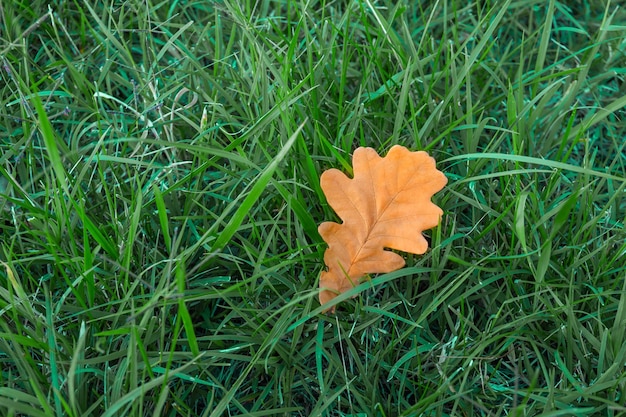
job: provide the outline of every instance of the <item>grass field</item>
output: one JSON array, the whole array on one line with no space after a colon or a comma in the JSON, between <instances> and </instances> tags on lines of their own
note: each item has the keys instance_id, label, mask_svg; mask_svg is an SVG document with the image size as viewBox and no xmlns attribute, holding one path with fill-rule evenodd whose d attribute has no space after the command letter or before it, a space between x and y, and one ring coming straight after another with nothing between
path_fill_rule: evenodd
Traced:
<instances>
[{"instance_id":1,"label":"grass field","mask_svg":"<svg viewBox=\"0 0 626 417\"><path fill-rule=\"evenodd\" d=\"M0 416L625 416L626 404L626 10L615 0L390 1L386 0L202 1L106 0L99 2L30 0L0 2ZM424 256L408 255L406 268L372 277L340 297L335 314L323 314L317 296L325 246L316 228L322 221L337 220L320 187L319 175L330 167L351 174L351 154L357 146L370 146L384 155L395 143L431 154L449 182L433 199L444 211L441 225L426 232L431 246Z\"/></svg>"}]
</instances>

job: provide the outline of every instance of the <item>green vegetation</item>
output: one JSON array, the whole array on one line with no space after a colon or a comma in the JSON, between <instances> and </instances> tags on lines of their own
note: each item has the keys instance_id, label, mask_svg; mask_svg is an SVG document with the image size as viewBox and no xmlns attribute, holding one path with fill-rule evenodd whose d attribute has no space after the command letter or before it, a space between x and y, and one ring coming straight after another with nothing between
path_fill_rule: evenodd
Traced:
<instances>
[{"instance_id":1,"label":"green vegetation","mask_svg":"<svg viewBox=\"0 0 626 417\"><path fill-rule=\"evenodd\" d=\"M31 0L0 2L0 415L17 416L618 416L626 413L626 10L604 1L331 1L111 1L96 2ZM319 188L319 174L331 166L350 172L350 153L358 146L371 146L383 154L394 144L431 153L450 182L434 199L445 211L441 226L428 232L432 248L423 256L408 256L406 269L372 278L344 295L335 315L323 315L316 296L325 246L317 232L319 222L336 219Z\"/></svg>"}]
</instances>

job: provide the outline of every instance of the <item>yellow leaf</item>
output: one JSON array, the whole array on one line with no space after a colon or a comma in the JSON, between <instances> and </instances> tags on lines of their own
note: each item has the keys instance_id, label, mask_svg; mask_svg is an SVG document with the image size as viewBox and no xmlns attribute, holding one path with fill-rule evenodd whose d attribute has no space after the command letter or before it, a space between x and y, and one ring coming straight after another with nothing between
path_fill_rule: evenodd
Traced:
<instances>
[{"instance_id":1,"label":"yellow leaf","mask_svg":"<svg viewBox=\"0 0 626 417\"><path fill-rule=\"evenodd\" d=\"M382 158L371 148L357 148L353 155L354 178L350 179L339 170L331 169L321 175L321 187L330 205L344 223L324 222L317 229L328 245L323 258L328 270L322 272L320 278L320 301L322 305L356 285L367 274L392 272L403 267L406 263L401 256L383 248L388 248L415 254L423 254L429 246L421 232L439 224L443 211L431 201L431 197L446 185L447 177L435 168L435 160L424 151L412 152L402 146L396 145L391 148L386 157Z\"/></svg>"}]
</instances>

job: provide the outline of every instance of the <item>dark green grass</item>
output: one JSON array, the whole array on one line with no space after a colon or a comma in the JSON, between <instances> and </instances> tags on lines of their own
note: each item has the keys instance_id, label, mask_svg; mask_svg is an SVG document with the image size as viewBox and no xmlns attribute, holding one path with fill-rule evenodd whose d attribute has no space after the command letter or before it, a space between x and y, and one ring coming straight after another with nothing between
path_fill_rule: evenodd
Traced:
<instances>
[{"instance_id":1,"label":"dark green grass","mask_svg":"<svg viewBox=\"0 0 626 417\"><path fill-rule=\"evenodd\" d=\"M0 415L145 415L500 416L617 416L626 414L626 230L626 112L626 12L615 3L538 1L341 2L337 1L285 2L52 2L2 2L0 14ZM408 256L406 269L373 277L340 297L336 314L323 315L316 296L324 248L316 224L336 218L319 188L319 174L331 166L351 173L351 152L358 146L371 146L383 154L395 143L432 154L450 182L434 199L445 211L441 226L427 232L432 248L423 256Z\"/></svg>"}]
</instances>

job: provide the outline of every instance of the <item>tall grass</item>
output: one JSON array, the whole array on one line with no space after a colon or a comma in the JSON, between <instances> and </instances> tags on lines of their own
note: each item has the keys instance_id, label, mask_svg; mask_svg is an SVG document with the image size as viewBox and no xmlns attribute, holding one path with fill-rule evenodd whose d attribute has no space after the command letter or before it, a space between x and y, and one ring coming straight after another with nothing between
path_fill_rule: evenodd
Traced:
<instances>
[{"instance_id":1,"label":"tall grass","mask_svg":"<svg viewBox=\"0 0 626 417\"><path fill-rule=\"evenodd\" d=\"M307 1L45 2L2 2L0 13L0 414L12 416L156 415L475 416L616 416L626 414L626 210L625 93L626 13L616 2L498 1L466 2ZM358 146L370 146L384 154L395 143L432 154L450 182L435 198L445 212L441 225L429 232L431 248L424 256L408 256L406 269L370 278L341 297L336 315L322 314L316 291L325 247L316 225L335 217L318 185L320 172L332 166L351 173L351 152Z\"/></svg>"}]
</instances>

